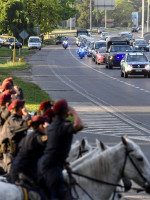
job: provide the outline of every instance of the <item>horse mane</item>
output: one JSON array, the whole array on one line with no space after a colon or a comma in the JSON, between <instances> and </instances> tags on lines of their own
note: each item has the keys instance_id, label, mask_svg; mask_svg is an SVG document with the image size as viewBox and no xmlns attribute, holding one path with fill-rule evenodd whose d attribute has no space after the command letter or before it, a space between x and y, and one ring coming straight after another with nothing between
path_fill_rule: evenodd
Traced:
<instances>
[{"instance_id":1,"label":"horse mane","mask_svg":"<svg viewBox=\"0 0 150 200\"><path fill-rule=\"evenodd\" d=\"M90 152L84 156L77 160L72 163L72 167L73 171L77 171L78 173L87 174L91 174L92 177L101 177L104 173L106 177L106 173L108 176L110 171L111 166L110 159L112 148L114 149L114 147L109 147L111 148L104 150L106 151L101 151L101 149L96 149ZM93 172L93 174L90 173ZM94 167L97 166L96 168Z\"/></svg>"}]
</instances>

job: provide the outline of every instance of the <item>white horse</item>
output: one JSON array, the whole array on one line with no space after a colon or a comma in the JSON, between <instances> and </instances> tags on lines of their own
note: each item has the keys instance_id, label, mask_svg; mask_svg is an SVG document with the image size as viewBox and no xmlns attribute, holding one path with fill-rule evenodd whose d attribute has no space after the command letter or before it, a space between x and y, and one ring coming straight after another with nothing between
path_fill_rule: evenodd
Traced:
<instances>
[{"instance_id":1,"label":"white horse","mask_svg":"<svg viewBox=\"0 0 150 200\"><path fill-rule=\"evenodd\" d=\"M122 177L126 177L131 179L144 189L148 193L150 193L150 165L148 161L141 150L139 146L132 141L125 137L122 137L122 143L109 148L102 152L100 150L93 154L91 152L86 155L75 161L71 165L72 171L81 175L86 176L109 183L117 184ZM111 186L103 183L98 183L85 178L78 175L73 174L73 176L76 180L76 182L93 198L89 198L87 194L83 190L76 187L76 189L79 199L86 200L90 199L97 200L108 200L111 196L114 190L115 186ZM68 176L66 173L65 176L66 180L68 180Z\"/></svg>"},{"instance_id":2,"label":"white horse","mask_svg":"<svg viewBox=\"0 0 150 200\"><path fill-rule=\"evenodd\" d=\"M99 152L99 150L103 151L107 149L108 148L110 147L107 146L102 142L97 139L96 140L96 146L91 146L86 138L84 138L80 141L77 140L75 143L72 144L68 159L67 160L68 162L72 162L80 158L85 155L85 154L91 152L89 153L93 155L98 149ZM109 199L110 200L119 200L121 199L123 195L122 195L125 190L119 187L116 187L114 190L114 192ZM120 180L119 184L122 185L124 184L122 180Z\"/></svg>"},{"instance_id":3,"label":"white horse","mask_svg":"<svg viewBox=\"0 0 150 200\"><path fill-rule=\"evenodd\" d=\"M148 161L140 149L138 145L137 145L132 141L124 137L122 139L122 143L109 148L104 151L98 150L93 154L91 152L86 155L75 161L71 165L73 172L90 177L94 179L104 181L110 183L117 184L122 177L128 177L134 181L143 188L146 192L150 193L150 165ZM76 190L80 200L108 200L113 193L115 186L111 186L103 183L98 183L82 177L78 175L72 174L76 181L91 197L91 198L83 191L76 186ZM0 200L23 200L24 198L23 192L22 188L15 185L3 182L0 182ZM64 171L65 180L69 182L69 175Z\"/></svg>"}]
</instances>

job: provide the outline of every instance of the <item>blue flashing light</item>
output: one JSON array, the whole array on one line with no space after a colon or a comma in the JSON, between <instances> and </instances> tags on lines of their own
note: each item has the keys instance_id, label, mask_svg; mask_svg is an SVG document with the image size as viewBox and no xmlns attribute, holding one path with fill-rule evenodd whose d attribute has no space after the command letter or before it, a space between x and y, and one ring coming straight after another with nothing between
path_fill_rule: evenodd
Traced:
<instances>
[{"instance_id":1,"label":"blue flashing light","mask_svg":"<svg viewBox=\"0 0 150 200\"><path fill-rule=\"evenodd\" d=\"M124 58L125 54L120 55L116 56L117 60L120 60Z\"/></svg>"}]
</instances>

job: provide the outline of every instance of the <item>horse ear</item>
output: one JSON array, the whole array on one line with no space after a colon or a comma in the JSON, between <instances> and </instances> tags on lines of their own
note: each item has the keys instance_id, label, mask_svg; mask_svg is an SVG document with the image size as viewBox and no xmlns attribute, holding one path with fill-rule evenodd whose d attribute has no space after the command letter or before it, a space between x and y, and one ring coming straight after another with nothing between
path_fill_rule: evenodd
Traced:
<instances>
[{"instance_id":1,"label":"horse ear","mask_svg":"<svg viewBox=\"0 0 150 200\"><path fill-rule=\"evenodd\" d=\"M103 151L107 149L107 147L101 140L100 143L101 148Z\"/></svg>"},{"instance_id":2,"label":"horse ear","mask_svg":"<svg viewBox=\"0 0 150 200\"><path fill-rule=\"evenodd\" d=\"M121 138L124 145L127 146L128 140L129 139L125 136L122 136Z\"/></svg>"},{"instance_id":3,"label":"horse ear","mask_svg":"<svg viewBox=\"0 0 150 200\"><path fill-rule=\"evenodd\" d=\"M97 148L101 148L100 142L97 138L96 140L96 146Z\"/></svg>"},{"instance_id":4,"label":"horse ear","mask_svg":"<svg viewBox=\"0 0 150 200\"><path fill-rule=\"evenodd\" d=\"M84 138L81 140L81 148L84 149L85 148L85 144L86 142Z\"/></svg>"}]
</instances>

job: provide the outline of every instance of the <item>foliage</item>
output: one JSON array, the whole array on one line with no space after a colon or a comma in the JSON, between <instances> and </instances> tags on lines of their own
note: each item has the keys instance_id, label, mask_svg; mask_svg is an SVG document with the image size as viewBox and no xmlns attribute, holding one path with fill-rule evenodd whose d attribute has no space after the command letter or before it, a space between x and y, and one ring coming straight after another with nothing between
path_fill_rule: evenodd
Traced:
<instances>
[{"instance_id":1,"label":"foliage","mask_svg":"<svg viewBox=\"0 0 150 200\"><path fill-rule=\"evenodd\" d=\"M0 0L0 25L1 23L0 30L0 34L4 34L13 35L17 37L18 38L21 31L25 29L29 34L29 35L33 34L33 26L37 26L41 28L41 32L47 32L52 30L55 29L61 20L66 20L74 16L77 12L73 5L74 5L75 0L22 0Z\"/></svg>"},{"instance_id":2,"label":"foliage","mask_svg":"<svg viewBox=\"0 0 150 200\"><path fill-rule=\"evenodd\" d=\"M77 7L77 11L78 9L80 13L80 16L77 21L78 21L78 26L81 28L89 28L90 26L90 0L82 0L82 1L78 3L76 7ZM93 5L93 0L92 3Z\"/></svg>"},{"instance_id":3,"label":"foliage","mask_svg":"<svg viewBox=\"0 0 150 200\"><path fill-rule=\"evenodd\" d=\"M0 0L0 9L1 7L0 14L0 25L1 23L0 30L0 34L4 34L4 33L9 35L13 35L17 37L17 38L19 37L19 33L24 29L28 30L30 33L31 29L31 26L33 29L33 24L31 23L26 15L26 14L23 10L23 6L22 2L15 0L9 0L3 1L5 0Z\"/></svg>"}]
</instances>

